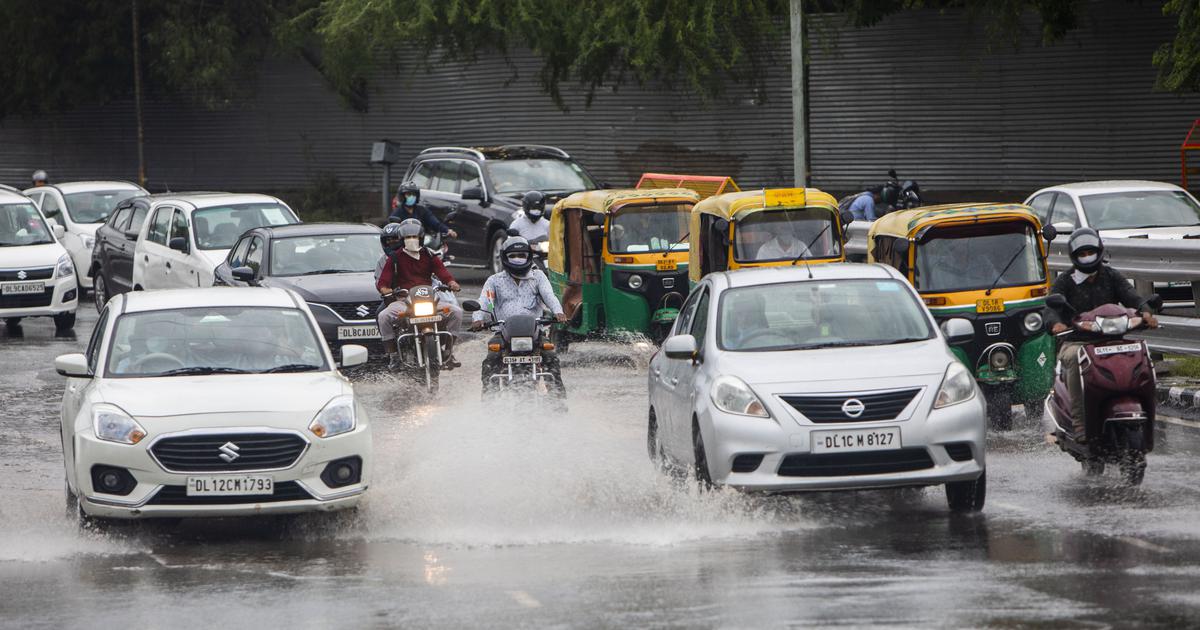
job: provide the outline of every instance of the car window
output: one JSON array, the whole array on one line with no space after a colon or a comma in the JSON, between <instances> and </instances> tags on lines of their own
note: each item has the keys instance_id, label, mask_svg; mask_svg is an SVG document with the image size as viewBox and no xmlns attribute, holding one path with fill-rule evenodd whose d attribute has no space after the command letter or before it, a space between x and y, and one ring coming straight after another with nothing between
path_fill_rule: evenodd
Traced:
<instances>
[{"instance_id":1,"label":"car window","mask_svg":"<svg viewBox=\"0 0 1200 630\"><path fill-rule=\"evenodd\" d=\"M460 163L456 161L445 160L437 162L430 188L439 192L452 193L458 193L460 181Z\"/></svg>"},{"instance_id":2,"label":"car window","mask_svg":"<svg viewBox=\"0 0 1200 630\"><path fill-rule=\"evenodd\" d=\"M1088 195L1081 198L1085 215L1090 226L1097 230L1114 229L1140 229L1160 227L1200 226L1200 205L1190 196L1181 190L1149 190Z\"/></svg>"},{"instance_id":3,"label":"car window","mask_svg":"<svg viewBox=\"0 0 1200 630\"><path fill-rule=\"evenodd\" d=\"M433 161L427 161L419 164L412 175L409 180L422 189L429 189L434 170L437 162Z\"/></svg>"},{"instance_id":4,"label":"car window","mask_svg":"<svg viewBox=\"0 0 1200 630\"><path fill-rule=\"evenodd\" d=\"M1073 228L1078 227L1078 216L1075 208L1074 203L1069 195L1060 193L1056 196L1053 205L1050 223L1070 223Z\"/></svg>"},{"instance_id":5,"label":"car window","mask_svg":"<svg viewBox=\"0 0 1200 630\"><path fill-rule=\"evenodd\" d=\"M462 172L461 176L462 180L460 190L466 190L470 188L481 188L482 184L479 167L475 163L463 161L462 163Z\"/></svg>"},{"instance_id":6,"label":"car window","mask_svg":"<svg viewBox=\"0 0 1200 630\"><path fill-rule=\"evenodd\" d=\"M270 226L278 226L299 223L299 219L284 205L272 202L265 203L252 203L209 207L195 210L192 215L197 245L202 250L217 250L230 248L242 234L255 228Z\"/></svg>"},{"instance_id":7,"label":"car window","mask_svg":"<svg viewBox=\"0 0 1200 630\"><path fill-rule=\"evenodd\" d=\"M258 237L252 237L243 266L249 267L257 274L261 268L263 257L262 247L263 243L262 239Z\"/></svg>"},{"instance_id":8,"label":"car window","mask_svg":"<svg viewBox=\"0 0 1200 630\"><path fill-rule=\"evenodd\" d=\"M108 227L117 231L124 231L129 218L130 218L131 209L128 207L124 207L119 209L108 218L107 223Z\"/></svg>"},{"instance_id":9,"label":"car window","mask_svg":"<svg viewBox=\"0 0 1200 630\"><path fill-rule=\"evenodd\" d=\"M691 333L696 340L698 349L703 347L707 329L708 319L708 313L710 301L710 292L704 290L698 302L692 318L691 327Z\"/></svg>"},{"instance_id":10,"label":"car window","mask_svg":"<svg viewBox=\"0 0 1200 630\"><path fill-rule=\"evenodd\" d=\"M43 215L47 218L53 218L61 223L61 206L57 200L57 196L52 193L48 192L44 194L41 208Z\"/></svg>"},{"instance_id":11,"label":"car window","mask_svg":"<svg viewBox=\"0 0 1200 630\"><path fill-rule=\"evenodd\" d=\"M496 193L501 195L521 193L531 190L537 190L547 193L560 194L593 189L597 186L578 164L567 160L534 158L530 159L499 160L486 162L485 167L488 171Z\"/></svg>"},{"instance_id":12,"label":"car window","mask_svg":"<svg viewBox=\"0 0 1200 630\"><path fill-rule=\"evenodd\" d=\"M1046 224L1050 223L1051 205L1056 193L1043 193L1031 199L1028 205L1033 209L1035 214L1041 223Z\"/></svg>"},{"instance_id":13,"label":"car window","mask_svg":"<svg viewBox=\"0 0 1200 630\"><path fill-rule=\"evenodd\" d=\"M173 208L167 207L162 207L156 210L153 221L148 232L148 240L155 243L165 246L167 245L167 237Z\"/></svg>"},{"instance_id":14,"label":"car window","mask_svg":"<svg viewBox=\"0 0 1200 630\"><path fill-rule=\"evenodd\" d=\"M170 238L183 238L190 246L190 234L186 215L183 210L176 209L173 216Z\"/></svg>"},{"instance_id":15,"label":"car window","mask_svg":"<svg viewBox=\"0 0 1200 630\"><path fill-rule=\"evenodd\" d=\"M26 201L21 203L0 205L0 247L32 245L53 243L54 239L49 229L38 210L31 202Z\"/></svg>"},{"instance_id":16,"label":"car window","mask_svg":"<svg viewBox=\"0 0 1200 630\"><path fill-rule=\"evenodd\" d=\"M252 239L249 237L243 237L232 249L228 259L228 262L231 269L243 266L244 264L248 248Z\"/></svg>"},{"instance_id":17,"label":"car window","mask_svg":"<svg viewBox=\"0 0 1200 630\"><path fill-rule=\"evenodd\" d=\"M148 208L140 205L135 205L132 211L132 215L128 225L125 229L125 231L139 232L145 221L146 216L148 212Z\"/></svg>"},{"instance_id":18,"label":"car window","mask_svg":"<svg viewBox=\"0 0 1200 630\"><path fill-rule=\"evenodd\" d=\"M676 323L673 335L685 334L690 329L691 319L695 311L696 305L699 300L700 295L704 287L698 286L689 296L685 303L681 308Z\"/></svg>"},{"instance_id":19,"label":"car window","mask_svg":"<svg viewBox=\"0 0 1200 630\"><path fill-rule=\"evenodd\" d=\"M65 195L66 209L75 223L100 223L107 217L120 202L133 197L145 195L144 191L138 190L118 189L73 193Z\"/></svg>"},{"instance_id":20,"label":"car window","mask_svg":"<svg viewBox=\"0 0 1200 630\"><path fill-rule=\"evenodd\" d=\"M95 374L98 363L100 347L103 333L105 329L107 318L109 314L109 309L105 308L101 314L93 330L85 355L87 359L87 364L90 372Z\"/></svg>"}]
</instances>

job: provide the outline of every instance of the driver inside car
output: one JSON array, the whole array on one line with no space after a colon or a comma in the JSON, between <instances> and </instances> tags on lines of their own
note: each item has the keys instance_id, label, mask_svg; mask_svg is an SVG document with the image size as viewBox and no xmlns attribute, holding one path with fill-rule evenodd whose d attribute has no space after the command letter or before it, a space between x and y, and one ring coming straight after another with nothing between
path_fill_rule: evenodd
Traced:
<instances>
[{"instance_id":1,"label":"driver inside car","mask_svg":"<svg viewBox=\"0 0 1200 630\"><path fill-rule=\"evenodd\" d=\"M433 276L457 293L461 288L439 259L423 246L425 230L421 222L416 219L406 219L400 223L400 236L403 246L392 252L383 266L377 284L377 288L384 300L391 302L378 314L378 324L391 369L397 369L401 366L396 345L397 327L408 311L406 300L396 298L396 292L430 284ZM438 309L448 311L446 330L452 333L458 331L462 317L462 308L446 300L438 295ZM446 363L451 368L461 366L453 357L453 343Z\"/></svg>"}]
</instances>

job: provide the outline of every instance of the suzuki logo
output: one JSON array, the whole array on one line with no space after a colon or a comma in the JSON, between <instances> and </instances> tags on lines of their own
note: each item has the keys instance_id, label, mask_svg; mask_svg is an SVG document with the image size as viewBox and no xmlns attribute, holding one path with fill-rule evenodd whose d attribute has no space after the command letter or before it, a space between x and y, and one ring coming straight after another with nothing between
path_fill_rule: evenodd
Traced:
<instances>
[{"instance_id":1,"label":"suzuki logo","mask_svg":"<svg viewBox=\"0 0 1200 630\"><path fill-rule=\"evenodd\" d=\"M854 418L860 417L865 412L865 404L861 401L857 399L847 399L842 406L842 411L847 417Z\"/></svg>"},{"instance_id":2,"label":"suzuki logo","mask_svg":"<svg viewBox=\"0 0 1200 630\"><path fill-rule=\"evenodd\" d=\"M219 448L220 453L219 457L227 463L231 463L240 456L240 448L235 444L231 442L227 442Z\"/></svg>"},{"instance_id":3,"label":"suzuki logo","mask_svg":"<svg viewBox=\"0 0 1200 630\"><path fill-rule=\"evenodd\" d=\"M356 308L355 313L361 318L367 317L370 312L369 306L365 305L361 305Z\"/></svg>"},{"instance_id":4,"label":"suzuki logo","mask_svg":"<svg viewBox=\"0 0 1200 630\"><path fill-rule=\"evenodd\" d=\"M24 270L20 270L16 275L17 279L20 280L24 280L27 278L27 274Z\"/></svg>"},{"instance_id":5,"label":"suzuki logo","mask_svg":"<svg viewBox=\"0 0 1200 630\"><path fill-rule=\"evenodd\" d=\"M1000 335L1001 331L1001 323L997 322L985 323L985 331L987 335L991 336L995 336Z\"/></svg>"}]
</instances>

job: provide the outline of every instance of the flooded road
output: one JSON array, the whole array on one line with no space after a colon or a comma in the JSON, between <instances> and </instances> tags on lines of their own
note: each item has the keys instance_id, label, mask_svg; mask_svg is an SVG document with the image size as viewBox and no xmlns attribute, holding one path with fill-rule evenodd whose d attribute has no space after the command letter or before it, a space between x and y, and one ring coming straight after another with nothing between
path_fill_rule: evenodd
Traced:
<instances>
[{"instance_id":1,"label":"flooded road","mask_svg":"<svg viewBox=\"0 0 1200 630\"><path fill-rule=\"evenodd\" d=\"M287 520L189 521L175 528L139 524L83 532L65 513L57 411L63 383L50 366L54 356L84 347L96 316L82 307L77 339L55 339L50 320L27 321L18 337L0 327L0 626L9 627L518 627L771 627L789 625L864 627L1194 627L1200 624L1200 430L1169 422L1140 489L1123 488L1114 474L1086 479L1073 460L1044 443L1032 422L1018 420L1018 430L989 439L989 498L982 515L951 516L940 488L765 498L677 485L653 471L645 455L645 347L579 343L563 359L570 413L534 415L513 403L482 405L477 365L484 352L482 337L462 346L463 369L445 375L440 398L417 396L390 375L364 376L357 384L375 427L374 483L357 515Z\"/></svg>"}]
</instances>

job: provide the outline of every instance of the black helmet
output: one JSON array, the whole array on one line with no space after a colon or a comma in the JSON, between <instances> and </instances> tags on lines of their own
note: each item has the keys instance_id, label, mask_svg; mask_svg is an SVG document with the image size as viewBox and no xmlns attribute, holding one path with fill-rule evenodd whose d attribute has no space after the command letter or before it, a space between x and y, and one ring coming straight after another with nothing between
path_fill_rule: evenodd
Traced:
<instances>
[{"instance_id":1,"label":"black helmet","mask_svg":"<svg viewBox=\"0 0 1200 630\"><path fill-rule=\"evenodd\" d=\"M1103 257L1104 249L1102 241L1097 231L1087 227L1082 227L1073 231L1068 240L1069 255L1075 268L1084 273L1093 273L1101 266ZM1081 254L1089 250L1095 251L1095 258L1086 262L1080 260Z\"/></svg>"},{"instance_id":2,"label":"black helmet","mask_svg":"<svg viewBox=\"0 0 1200 630\"><path fill-rule=\"evenodd\" d=\"M545 211L546 196L541 191L529 191L524 194L522 201L522 209L529 220L535 222L541 219Z\"/></svg>"},{"instance_id":3,"label":"black helmet","mask_svg":"<svg viewBox=\"0 0 1200 630\"><path fill-rule=\"evenodd\" d=\"M405 206L405 197L410 194L415 196L414 205L420 201L420 188L414 181L408 181L401 184L398 190L397 196L400 206Z\"/></svg>"},{"instance_id":4,"label":"black helmet","mask_svg":"<svg viewBox=\"0 0 1200 630\"><path fill-rule=\"evenodd\" d=\"M399 223L389 223L384 226L380 235L380 240L385 253L390 253L402 245L401 226Z\"/></svg>"},{"instance_id":5,"label":"black helmet","mask_svg":"<svg viewBox=\"0 0 1200 630\"><path fill-rule=\"evenodd\" d=\"M525 238L517 236L507 238L503 245L501 255L501 262L506 271L515 277L522 278L528 274L533 264L533 255L531 246Z\"/></svg>"}]
</instances>

